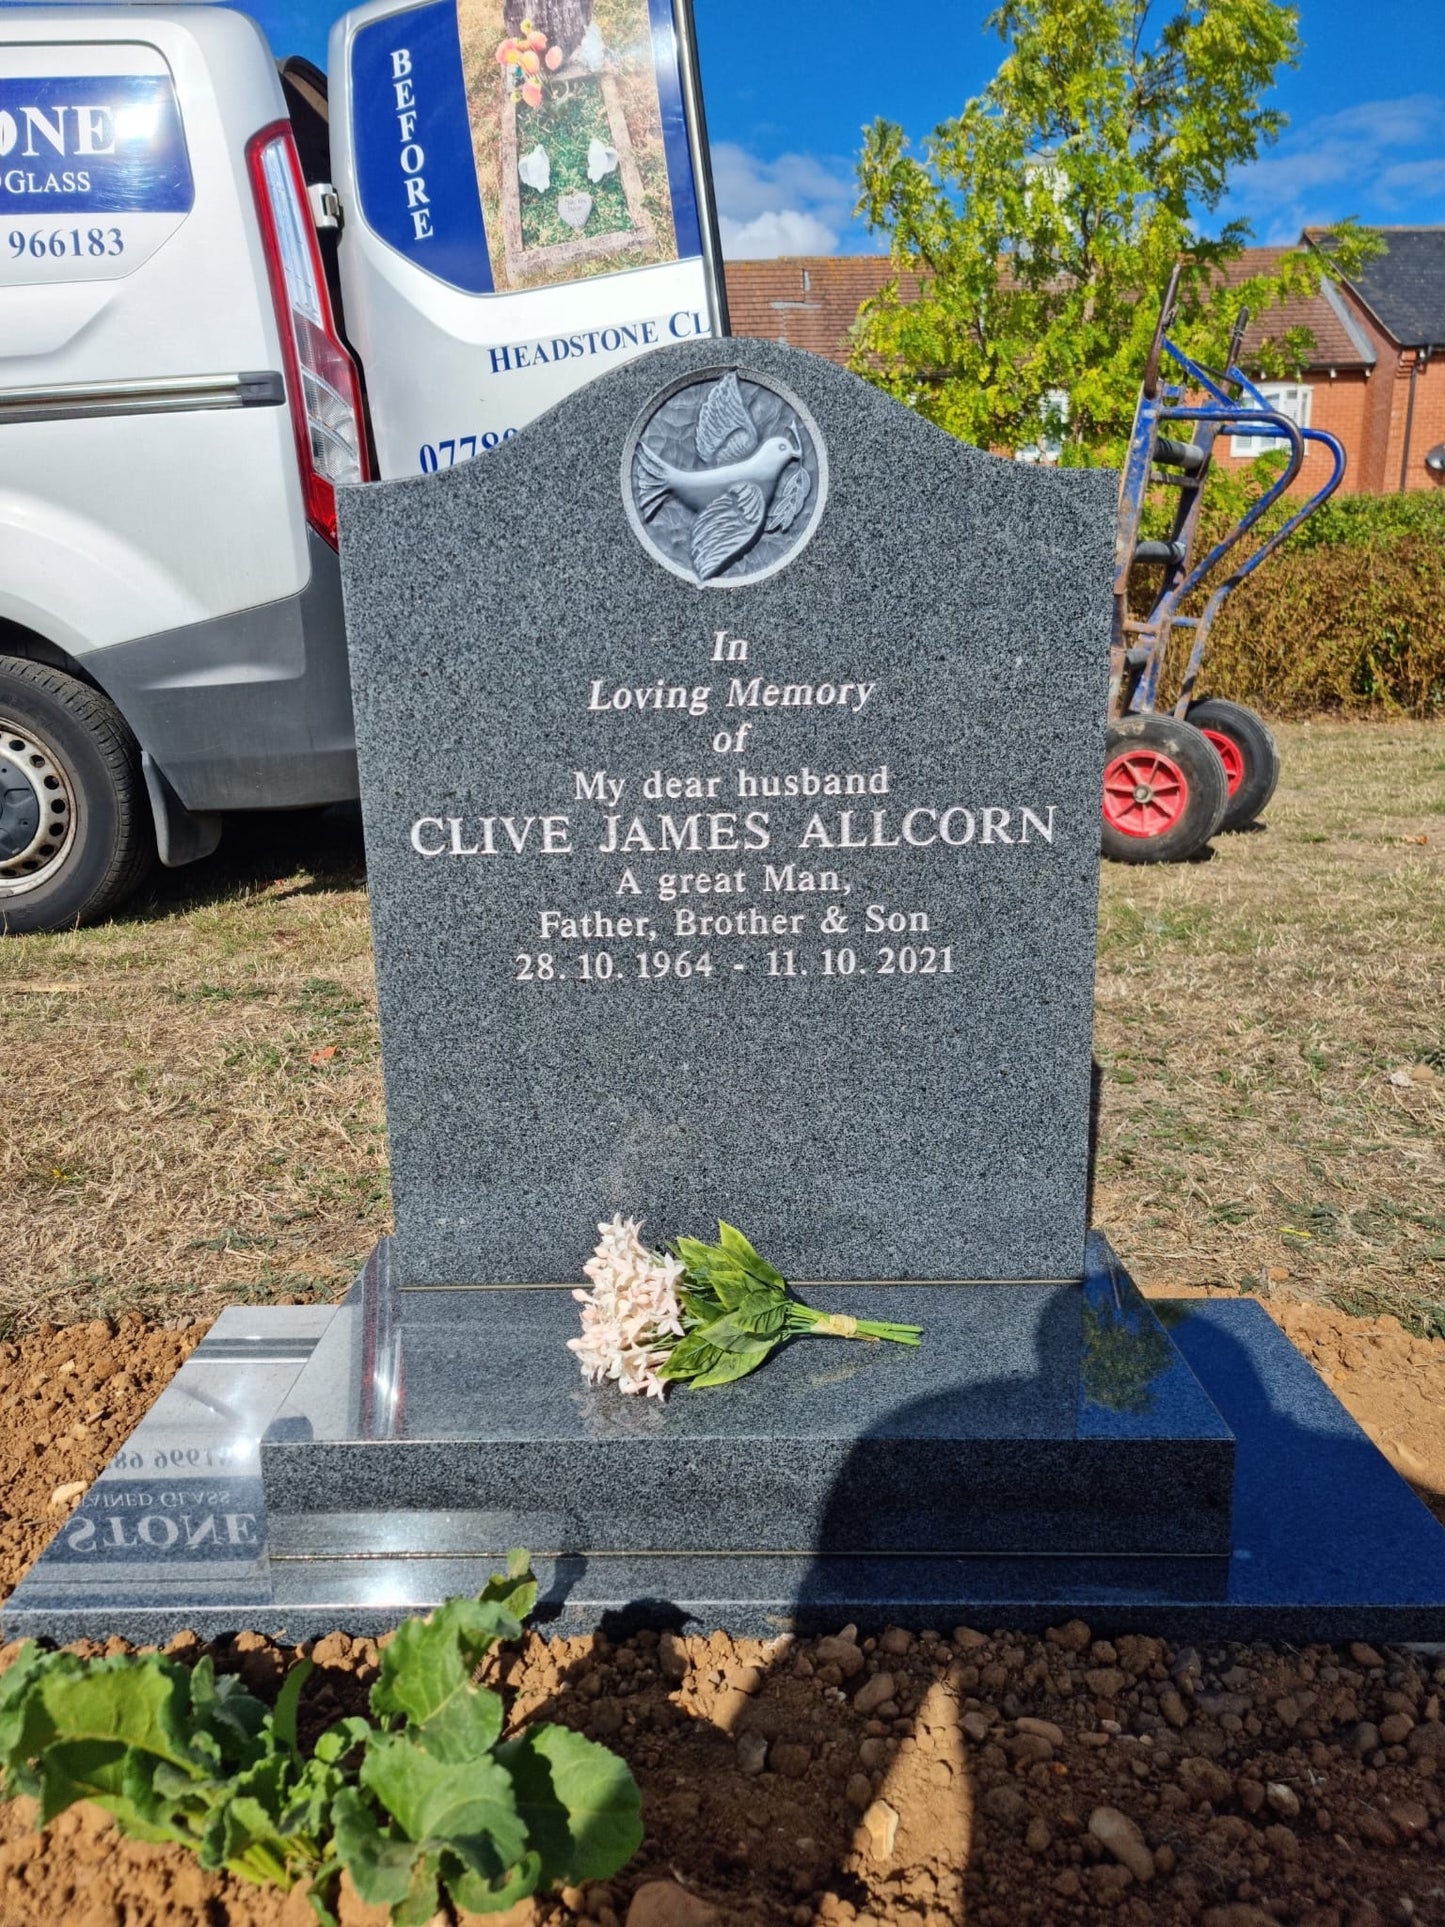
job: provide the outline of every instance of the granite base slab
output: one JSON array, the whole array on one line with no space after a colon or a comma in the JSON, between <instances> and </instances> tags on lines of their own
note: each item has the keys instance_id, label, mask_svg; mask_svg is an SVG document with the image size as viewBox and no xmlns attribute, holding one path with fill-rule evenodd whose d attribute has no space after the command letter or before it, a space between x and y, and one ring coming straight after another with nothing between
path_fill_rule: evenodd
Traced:
<instances>
[{"instance_id":1,"label":"granite base slab","mask_svg":"<svg viewBox=\"0 0 1445 1927\"><path fill-rule=\"evenodd\" d=\"M1212 1300L1159 1306L1174 1343L1235 1436L1234 1539L1228 1560L1197 1559L602 1556L537 1559L543 1590L538 1622L565 1635L646 1623L769 1635L788 1628L976 1625L1034 1630L1080 1615L1102 1635L1136 1629L1181 1640L1445 1640L1445 1533L1256 1302ZM433 1555L325 1551L325 1521L309 1547L299 1517L283 1541L269 1528L256 1469L259 1439L332 1311L229 1309L3 1607L4 1637L166 1639L188 1627L209 1638L248 1628L293 1641L338 1629L374 1635L452 1595L477 1590L497 1563L490 1554L469 1553L441 1521Z\"/></svg>"},{"instance_id":2,"label":"granite base slab","mask_svg":"<svg viewBox=\"0 0 1445 1927\"><path fill-rule=\"evenodd\" d=\"M799 1339L726 1391L675 1390L664 1403L583 1384L567 1344L578 1328L571 1288L398 1290L385 1240L301 1372L260 1447L271 1529L341 1557L371 1545L403 1553L527 1544L550 1555L694 1553L899 1556L982 1553L1224 1557L1229 1551L1234 1438L1103 1239L1095 1239L1088 1274L1079 1284L873 1285L810 1287L810 1299L828 1310L922 1326L921 1347Z\"/></svg>"}]
</instances>

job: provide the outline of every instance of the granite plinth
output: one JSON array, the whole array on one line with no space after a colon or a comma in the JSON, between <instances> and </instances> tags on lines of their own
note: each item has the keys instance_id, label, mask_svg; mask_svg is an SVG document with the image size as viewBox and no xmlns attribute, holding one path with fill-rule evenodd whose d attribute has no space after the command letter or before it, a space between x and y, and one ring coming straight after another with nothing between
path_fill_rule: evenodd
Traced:
<instances>
[{"instance_id":1,"label":"granite plinth","mask_svg":"<svg viewBox=\"0 0 1445 1927\"><path fill-rule=\"evenodd\" d=\"M538 1559L543 1629L568 1634L646 1623L769 1635L788 1628L984 1625L1036 1630L1081 1615L1102 1635L1137 1629L1181 1640L1445 1640L1445 1532L1255 1302L1212 1300L1160 1306L1174 1344L1235 1437L1234 1538L1229 1559L705 1556L578 1555ZM3 1607L4 1637L165 1639L189 1627L210 1638L249 1627L288 1641L339 1629L372 1636L452 1595L477 1591L498 1561L469 1538L473 1522L453 1516L436 1519L430 1555L326 1538L333 1527L317 1515L294 1515L281 1533L267 1519L256 1473L259 1438L333 1313L327 1308L229 1309ZM244 1541L218 1560L216 1542Z\"/></svg>"},{"instance_id":2,"label":"granite plinth","mask_svg":"<svg viewBox=\"0 0 1445 1927\"><path fill-rule=\"evenodd\" d=\"M1087 1211L1089 1064L1115 487L1112 475L1022 465L967 447L830 362L770 343L736 339L667 348L602 376L485 458L438 475L341 491L342 554L381 1020L399 1277L405 1284L544 1283L578 1277L600 1221L621 1210L659 1237L733 1221L792 1279L1075 1279L1081 1270ZM659 396L727 369L752 391L795 396L826 453L830 485L809 498L809 539L763 580L687 581L644 547L623 456Z\"/></svg>"},{"instance_id":3,"label":"granite plinth","mask_svg":"<svg viewBox=\"0 0 1445 1927\"><path fill-rule=\"evenodd\" d=\"M1094 1266L1075 1285L860 1286L812 1289L820 1308L923 1327L922 1347L798 1339L723 1394L675 1390L665 1403L584 1385L566 1343L578 1327L571 1290L397 1290L385 1241L294 1384L260 1450L272 1528L319 1531L328 1549L354 1549L371 1533L400 1550L425 1550L440 1517L464 1521L475 1546L525 1543L547 1553L774 1553L843 1555L977 1553L1226 1555L1235 1442L1151 1311L1096 1239Z\"/></svg>"}]
</instances>

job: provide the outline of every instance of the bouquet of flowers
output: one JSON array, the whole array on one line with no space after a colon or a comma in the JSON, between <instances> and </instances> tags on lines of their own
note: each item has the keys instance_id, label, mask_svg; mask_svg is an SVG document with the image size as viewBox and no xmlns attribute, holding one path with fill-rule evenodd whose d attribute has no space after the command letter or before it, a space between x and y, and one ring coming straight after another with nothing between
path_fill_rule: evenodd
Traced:
<instances>
[{"instance_id":1,"label":"bouquet of flowers","mask_svg":"<svg viewBox=\"0 0 1445 1927\"><path fill-rule=\"evenodd\" d=\"M495 57L502 70L513 101L535 108L542 105L544 73L554 73L561 67L564 56L560 45L549 45L547 34L534 27L530 19L521 21L519 36L505 38L497 48Z\"/></svg>"},{"instance_id":2,"label":"bouquet of flowers","mask_svg":"<svg viewBox=\"0 0 1445 1927\"><path fill-rule=\"evenodd\" d=\"M921 1327L825 1313L803 1303L738 1230L720 1221L715 1246L690 1238L676 1238L668 1254L647 1249L640 1240L640 1222L617 1217L598 1226L602 1238L584 1271L591 1285L572 1294L582 1304L582 1335L567 1342L589 1383L615 1382L621 1392L664 1397L668 1382L685 1381L698 1388L727 1384L754 1371L787 1339L803 1334L919 1345Z\"/></svg>"}]
</instances>

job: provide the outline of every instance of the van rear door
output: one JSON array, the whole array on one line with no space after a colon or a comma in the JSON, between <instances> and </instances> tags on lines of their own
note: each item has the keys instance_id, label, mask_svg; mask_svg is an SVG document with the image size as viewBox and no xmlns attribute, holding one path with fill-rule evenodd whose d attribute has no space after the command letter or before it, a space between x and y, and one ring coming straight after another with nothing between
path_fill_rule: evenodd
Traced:
<instances>
[{"instance_id":1,"label":"van rear door","mask_svg":"<svg viewBox=\"0 0 1445 1927\"><path fill-rule=\"evenodd\" d=\"M286 376L292 345L283 337L247 150L260 133L285 122L285 103L269 48L255 23L228 7L62 7L0 11L0 617L49 642L103 687L193 811L327 801L354 792L354 759L334 557L311 527Z\"/></svg>"}]
</instances>

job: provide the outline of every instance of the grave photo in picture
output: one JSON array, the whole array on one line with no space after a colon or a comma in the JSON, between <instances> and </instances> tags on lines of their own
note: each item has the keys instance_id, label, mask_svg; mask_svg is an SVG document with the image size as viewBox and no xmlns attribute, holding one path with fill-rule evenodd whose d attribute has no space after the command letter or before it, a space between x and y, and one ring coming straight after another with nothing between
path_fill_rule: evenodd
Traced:
<instances>
[{"instance_id":1,"label":"grave photo in picture","mask_svg":"<svg viewBox=\"0 0 1445 1927\"><path fill-rule=\"evenodd\" d=\"M671 102L679 87L670 13L663 31L653 21L648 0L458 0L458 22L475 160L496 289L515 290L670 262L680 257L664 131L664 93Z\"/></svg>"}]
</instances>

